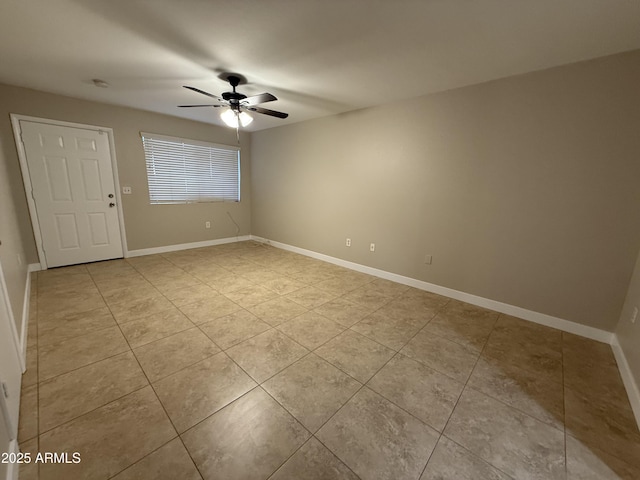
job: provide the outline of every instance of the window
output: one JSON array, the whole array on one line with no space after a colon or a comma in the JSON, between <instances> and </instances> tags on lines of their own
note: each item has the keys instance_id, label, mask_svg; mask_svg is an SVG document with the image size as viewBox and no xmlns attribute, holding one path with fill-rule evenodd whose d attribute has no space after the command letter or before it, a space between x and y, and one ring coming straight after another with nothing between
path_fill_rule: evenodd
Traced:
<instances>
[{"instance_id":1,"label":"window","mask_svg":"<svg viewBox=\"0 0 640 480\"><path fill-rule=\"evenodd\" d=\"M146 133L142 133L148 179L150 204L168 204L202 202L240 201L240 152L238 147L229 146Z\"/></svg>"}]
</instances>

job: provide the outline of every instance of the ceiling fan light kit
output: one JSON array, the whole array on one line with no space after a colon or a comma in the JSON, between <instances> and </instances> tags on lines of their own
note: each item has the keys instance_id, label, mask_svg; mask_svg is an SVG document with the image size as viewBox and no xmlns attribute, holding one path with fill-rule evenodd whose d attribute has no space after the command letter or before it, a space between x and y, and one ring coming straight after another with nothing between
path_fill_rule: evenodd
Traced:
<instances>
[{"instance_id":1,"label":"ceiling fan light kit","mask_svg":"<svg viewBox=\"0 0 640 480\"><path fill-rule=\"evenodd\" d=\"M267 93L260 94L249 97L235 90L238 85L246 83L246 79L241 74L225 73L220 75L221 79L228 81L232 88L232 92L225 92L219 97L194 87L186 86L183 87L214 99L219 103L203 105L180 105L181 108L202 107L229 107L220 116L226 125L233 128L246 127L254 120L246 111L250 111L283 119L288 117L287 113L271 110L256 106L259 104L277 100L274 95Z\"/></svg>"},{"instance_id":2,"label":"ceiling fan light kit","mask_svg":"<svg viewBox=\"0 0 640 480\"><path fill-rule=\"evenodd\" d=\"M230 109L223 111L220 116L226 125L233 128L238 128L239 124L243 127L247 126L254 120L251 116L244 111L238 112L230 108Z\"/></svg>"}]
</instances>

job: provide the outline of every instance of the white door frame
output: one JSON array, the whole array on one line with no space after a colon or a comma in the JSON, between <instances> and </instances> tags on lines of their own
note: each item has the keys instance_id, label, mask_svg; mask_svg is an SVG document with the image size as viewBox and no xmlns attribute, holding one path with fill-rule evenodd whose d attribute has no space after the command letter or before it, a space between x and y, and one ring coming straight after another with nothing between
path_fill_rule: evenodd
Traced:
<instances>
[{"instance_id":1,"label":"white door frame","mask_svg":"<svg viewBox=\"0 0 640 480\"><path fill-rule=\"evenodd\" d=\"M9 295L6 284L1 262L0 265L0 295L3 295L4 303L6 310L6 314L9 321L13 337L12 342L13 343L17 353L21 369L23 373L26 371L26 342L24 342L24 349L20 348L22 344L21 339L21 335L17 330L15 320L9 299ZM27 281L28 283L31 275L27 272ZM23 334L26 338L26 329Z\"/></svg>"},{"instance_id":2,"label":"white door frame","mask_svg":"<svg viewBox=\"0 0 640 480\"><path fill-rule=\"evenodd\" d=\"M2 352L6 355L15 355L17 370L13 371L14 378L17 378L17 384L11 380L8 386L14 390L9 392L9 395L17 396L17 406L14 399L9 403L5 401L3 392L0 393L3 397L0 401L3 405L0 405L0 416L5 418L4 422L8 431L9 437L9 453L17 453L19 449L17 438L20 405L21 379L21 375L25 370L24 360L20 352L20 348L18 342L13 314L10 303L1 263L0 266L0 309L4 310L0 314L0 322L8 322L12 335L4 335L5 341L12 344L13 348L11 346ZM18 476L18 465L9 463L6 472L6 476L3 480L17 480ZM8 363L3 370L6 375L7 372L6 368L12 368ZM9 381L3 374L2 381Z\"/></svg>"},{"instance_id":3,"label":"white door frame","mask_svg":"<svg viewBox=\"0 0 640 480\"><path fill-rule=\"evenodd\" d=\"M28 116L17 114L10 114L16 144L21 168L27 201L31 218L34 235L40 263L43 270L48 268L43 248L43 244L37 212L33 196L31 180L26 157L26 152L22 141L20 124L20 120L57 126L77 128L106 133L108 137L115 190L122 248L124 258L128 256L121 193L118 174L114 138L112 129L108 127L103 127Z\"/></svg>"}]
</instances>

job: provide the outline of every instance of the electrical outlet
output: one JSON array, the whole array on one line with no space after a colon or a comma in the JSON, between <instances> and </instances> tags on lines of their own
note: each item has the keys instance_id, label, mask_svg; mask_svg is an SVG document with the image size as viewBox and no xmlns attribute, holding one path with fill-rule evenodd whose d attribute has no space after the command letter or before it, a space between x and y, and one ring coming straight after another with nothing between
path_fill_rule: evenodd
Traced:
<instances>
[{"instance_id":1,"label":"electrical outlet","mask_svg":"<svg viewBox=\"0 0 640 480\"><path fill-rule=\"evenodd\" d=\"M350 238L346 238L346 245L347 247L351 247L351 240Z\"/></svg>"},{"instance_id":2,"label":"electrical outlet","mask_svg":"<svg viewBox=\"0 0 640 480\"><path fill-rule=\"evenodd\" d=\"M131 194L132 192L132 188L128 186L124 186L123 188L122 186L122 193L125 194Z\"/></svg>"},{"instance_id":3,"label":"electrical outlet","mask_svg":"<svg viewBox=\"0 0 640 480\"><path fill-rule=\"evenodd\" d=\"M428 265L431 265L432 263L432 255L426 255L425 258L424 263Z\"/></svg>"},{"instance_id":4,"label":"electrical outlet","mask_svg":"<svg viewBox=\"0 0 640 480\"><path fill-rule=\"evenodd\" d=\"M210 229L211 227L211 223L210 221L206 221L205 223L205 227L206 229Z\"/></svg>"},{"instance_id":5,"label":"electrical outlet","mask_svg":"<svg viewBox=\"0 0 640 480\"><path fill-rule=\"evenodd\" d=\"M631 317L631 323L635 323L638 315L638 307L634 307Z\"/></svg>"},{"instance_id":6,"label":"electrical outlet","mask_svg":"<svg viewBox=\"0 0 640 480\"><path fill-rule=\"evenodd\" d=\"M371 243L370 246L370 252L374 252L375 250L375 243Z\"/></svg>"}]
</instances>

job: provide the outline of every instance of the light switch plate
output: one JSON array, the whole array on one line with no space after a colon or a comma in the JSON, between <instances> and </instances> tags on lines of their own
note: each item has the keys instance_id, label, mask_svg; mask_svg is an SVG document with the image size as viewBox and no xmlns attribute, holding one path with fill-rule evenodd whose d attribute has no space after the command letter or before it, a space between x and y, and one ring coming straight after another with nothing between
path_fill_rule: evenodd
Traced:
<instances>
[{"instance_id":1,"label":"light switch plate","mask_svg":"<svg viewBox=\"0 0 640 480\"><path fill-rule=\"evenodd\" d=\"M122 193L125 194L131 194L132 192L132 188L128 186L124 186L126 187L122 187Z\"/></svg>"}]
</instances>

